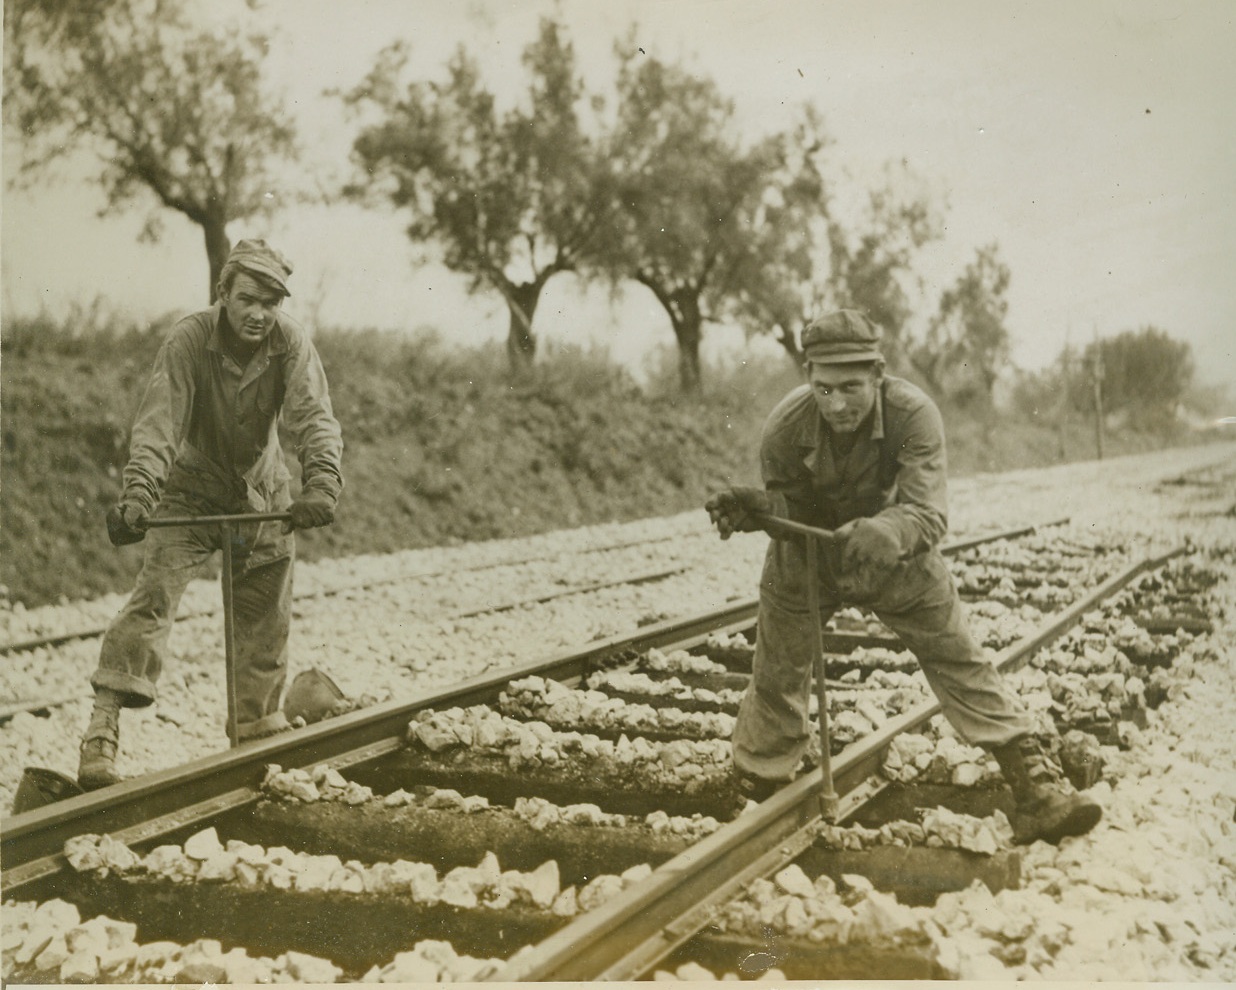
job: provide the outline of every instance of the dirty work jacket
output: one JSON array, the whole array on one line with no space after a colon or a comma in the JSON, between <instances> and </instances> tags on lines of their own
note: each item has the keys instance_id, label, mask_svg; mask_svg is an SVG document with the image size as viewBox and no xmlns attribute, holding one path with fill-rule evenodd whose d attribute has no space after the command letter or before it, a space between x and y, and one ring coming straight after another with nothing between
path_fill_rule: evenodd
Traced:
<instances>
[{"instance_id":1,"label":"dirty work jacket","mask_svg":"<svg viewBox=\"0 0 1236 990\"><path fill-rule=\"evenodd\" d=\"M893 525L905 557L880 587L856 595L841 590L838 578L844 575L840 548L830 543L820 548L820 617L824 622L845 602L868 606L914 654L946 717L962 737L973 745L998 746L1034 730L1033 719L1006 686L970 632L958 593L937 546L947 525L946 474L943 428L937 408L921 390L899 378L885 377L872 413L857 431L849 456L838 458L808 385L795 389L769 414L761 445L762 471L777 514L830 530L858 517L878 515ZM740 771L771 780L791 780L808 747L814 627L806 596L806 562L803 540L771 540L762 575L752 680L740 706L733 736L733 760Z\"/></svg>"},{"instance_id":2,"label":"dirty work jacket","mask_svg":"<svg viewBox=\"0 0 1236 990\"><path fill-rule=\"evenodd\" d=\"M294 440L302 469L303 488L324 493L335 502L342 488L340 427L333 414L325 374L318 355L305 329L287 314L279 313L275 325L242 369L224 349L220 332L227 316L220 304L178 321L161 347L132 431L130 457L123 476L125 495L153 511L166 489L208 514L270 510L286 489L290 477L279 444L277 427L281 412Z\"/></svg>"},{"instance_id":3,"label":"dirty work jacket","mask_svg":"<svg viewBox=\"0 0 1236 990\"><path fill-rule=\"evenodd\" d=\"M833 529L855 518L878 515L894 525L904 556L912 556L937 546L947 529L947 479L943 425L937 407L921 389L902 379L886 375L878 391L872 412L856 431L852 450L845 457L839 456L808 384L792 390L774 409L765 424L761 442L761 468L766 489L773 498L775 514L821 528Z\"/></svg>"}]
</instances>

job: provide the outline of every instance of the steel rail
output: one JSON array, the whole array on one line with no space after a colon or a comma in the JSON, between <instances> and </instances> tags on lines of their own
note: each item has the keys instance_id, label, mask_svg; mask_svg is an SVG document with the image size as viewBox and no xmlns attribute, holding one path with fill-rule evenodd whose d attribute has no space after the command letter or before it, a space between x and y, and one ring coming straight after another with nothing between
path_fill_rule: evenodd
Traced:
<instances>
[{"instance_id":1,"label":"steel rail","mask_svg":"<svg viewBox=\"0 0 1236 990\"><path fill-rule=\"evenodd\" d=\"M85 833L107 833L126 843L153 840L256 800L268 763L288 768L328 764L344 768L378 758L402 746L407 724L413 714L427 707L451 707L492 702L510 680L535 674L570 683L581 679L598 657L670 646L688 649L703 642L710 633L743 631L753 624L759 600L750 597L701 614L668 620L591 644L583 649L474 678L403 701L369 707L290 732L255 741L183 764L0 820L0 885L8 895L54 876L65 864L62 851L66 839ZM1035 525L986 534L980 542L994 542L1035 532ZM976 545L973 539L942 547L944 554Z\"/></svg>"},{"instance_id":2,"label":"steel rail","mask_svg":"<svg viewBox=\"0 0 1236 990\"><path fill-rule=\"evenodd\" d=\"M690 649L716 631L736 632L749 626L754 618L754 601L741 601L713 611L665 621L590 644L587 648L473 678L402 701L369 707L282 734L255 741L183 764L12 816L0 822L0 883L7 896L29 883L49 876L64 866L61 851L67 838L83 833L107 833L127 842L153 839L256 799L268 763L286 767L310 767L322 763L348 767L402 747L409 719L420 710L492 702L512 679L539 674L569 683L580 681L597 659L608 655L671 646Z\"/></svg>"},{"instance_id":3,"label":"steel rail","mask_svg":"<svg viewBox=\"0 0 1236 990\"><path fill-rule=\"evenodd\" d=\"M293 600L304 601L394 584L437 578L451 574L472 572L546 561L570 554L582 555L629 548L653 543L666 542L675 537L649 537L575 550L568 550L481 564L391 576L337 587L302 592L295 595ZM84 639L102 635L107 627L103 625L61 633L48 634L10 643L0 643L0 654L26 651L45 646L54 646L77 639ZM999 538L1014 538L1034 532L1038 529L1067 524L1069 517L1024 527L1002 531L997 535L985 534L950 543L943 552L959 552ZM176 621L183 621L218 614L221 605L179 612Z\"/></svg>"},{"instance_id":4,"label":"steel rail","mask_svg":"<svg viewBox=\"0 0 1236 990\"><path fill-rule=\"evenodd\" d=\"M660 542L667 542L674 537L647 537L639 539L575 550L568 550L488 563L391 576L330 588L306 591L294 594L294 601L305 601L399 583L427 580L453 574L488 570L556 559L563 556L600 553ZM0 643L0 654L21 652L48 646L55 646L78 639L88 639L102 635L108 627L104 624L58 633L47 634L7 643ZM177 622L219 614L222 605L180 611L176 618ZM211 521L204 517L195 521L204 522ZM272 514L282 519L284 514Z\"/></svg>"},{"instance_id":5,"label":"steel rail","mask_svg":"<svg viewBox=\"0 0 1236 990\"><path fill-rule=\"evenodd\" d=\"M784 867L809 846L822 819L820 800L822 771L818 767L775 793L771 798L656 869L645 881L627 889L595 910L576 919L486 979L499 982L635 980L707 924L713 909L729 899L751 880ZM941 710L938 702L929 700L848 747L833 764L834 786L844 797L844 818L879 790L862 786L880 767L893 738L922 726ZM996 656L995 664L1004 672L1020 668L1037 651L1075 625L1085 613L1147 571L1157 569L1188 549L1184 547L1137 563L1105 581L1087 595Z\"/></svg>"},{"instance_id":6,"label":"steel rail","mask_svg":"<svg viewBox=\"0 0 1236 990\"><path fill-rule=\"evenodd\" d=\"M561 598L587 594L612 587L653 583L678 575L689 569L685 565L640 572L610 580L558 588L531 597L506 599L449 613L436 619L460 620L495 614L531 605L547 603ZM0 724L22 711L35 711L53 708L74 702L88 700L94 696L89 692L52 699L36 698L0 704Z\"/></svg>"}]
</instances>

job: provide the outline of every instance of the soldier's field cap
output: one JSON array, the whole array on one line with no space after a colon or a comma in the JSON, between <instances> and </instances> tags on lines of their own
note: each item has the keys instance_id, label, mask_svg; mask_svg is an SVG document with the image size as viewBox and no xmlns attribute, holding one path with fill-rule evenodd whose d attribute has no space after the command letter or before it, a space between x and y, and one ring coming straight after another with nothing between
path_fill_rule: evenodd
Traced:
<instances>
[{"instance_id":1,"label":"soldier's field cap","mask_svg":"<svg viewBox=\"0 0 1236 990\"><path fill-rule=\"evenodd\" d=\"M880 360L883 356L880 347L882 336L881 329L860 312L853 310L840 310L824 316L807 325L801 333L802 348L807 362L826 364L836 364Z\"/></svg>"},{"instance_id":2,"label":"soldier's field cap","mask_svg":"<svg viewBox=\"0 0 1236 990\"><path fill-rule=\"evenodd\" d=\"M245 271L272 283L286 295L291 295L287 285L287 279L292 273L292 265L283 255L262 239L242 239L232 248L228 261L235 264Z\"/></svg>"}]
</instances>

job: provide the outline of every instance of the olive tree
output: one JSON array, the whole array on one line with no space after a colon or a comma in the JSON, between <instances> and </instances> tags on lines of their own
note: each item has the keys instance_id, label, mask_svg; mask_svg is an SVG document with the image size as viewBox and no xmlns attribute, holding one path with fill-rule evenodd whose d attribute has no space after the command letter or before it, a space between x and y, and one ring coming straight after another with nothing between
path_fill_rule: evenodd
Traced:
<instances>
[{"instance_id":1,"label":"olive tree","mask_svg":"<svg viewBox=\"0 0 1236 990\"><path fill-rule=\"evenodd\" d=\"M919 248L941 235L940 213L927 195L912 188L906 175L887 168L881 184L868 189L828 168L822 153L830 146L817 111L808 105L791 132L781 137L780 167L770 173L761 212L768 226L756 228L752 254L754 264L742 273L737 315L750 334L771 333L796 363L802 360L799 339L803 326L824 313L841 308L859 309L885 330L885 351L895 369L908 369L907 325L912 314L909 289Z\"/></svg>"},{"instance_id":2,"label":"olive tree","mask_svg":"<svg viewBox=\"0 0 1236 990\"><path fill-rule=\"evenodd\" d=\"M829 185L823 174L822 153L829 144L817 111L807 104L791 131L768 138L764 187L748 222L749 238L740 252L728 283L732 315L751 337L770 333L796 364L803 361L799 338L804 325L828 305L827 248L829 229Z\"/></svg>"},{"instance_id":3,"label":"olive tree","mask_svg":"<svg viewBox=\"0 0 1236 990\"><path fill-rule=\"evenodd\" d=\"M174 210L202 228L209 269L208 292L213 302L220 271L229 251L228 224L271 208L271 190L287 187L279 168L297 158L295 127L279 102L267 92L260 69L270 40L261 32L193 23L182 0L76 0L10 0L5 6L4 119L18 133L22 158L19 183L52 176L54 161L82 151L98 158L97 181L106 195L105 213L138 203L152 207L141 236L156 241L161 233L162 210Z\"/></svg>"},{"instance_id":4,"label":"olive tree","mask_svg":"<svg viewBox=\"0 0 1236 990\"><path fill-rule=\"evenodd\" d=\"M1006 295L1012 277L1008 266L1000 260L998 245L994 243L977 249L975 257L952 286L942 293L937 311L932 318L925 340L914 347L914 364L937 394L947 394L962 404L991 405L996 381L1010 360L1010 336L1005 324L1008 307Z\"/></svg>"},{"instance_id":5,"label":"olive tree","mask_svg":"<svg viewBox=\"0 0 1236 990\"><path fill-rule=\"evenodd\" d=\"M1195 370L1192 348L1188 342L1176 339L1160 327L1147 324L1135 331L1130 330L1087 344L1079 366L1086 371L1074 385L1075 403L1082 408L1088 403L1096 369L1100 371L1104 407L1110 412L1125 412L1132 423L1141 427L1158 428L1174 422L1177 408L1187 395Z\"/></svg>"},{"instance_id":6,"label":"olive tree","mask_svg":"<svg viewBox=\"0 0 1236 990\"><path fill-rule=\"evenodd\" d=\"M612 233L605 238L604 268L615 283L630 279L648 288L667 314L678 346L680 384L687 393L700 388L700 349L705 323L739 318L757 308L781 309L780 286L763 277L761 266L767 263L791 263L794 252L773 227L777 212L797 207L807 191L790 187L800 177L792 164L790 143L784 135L774 135L745 146L736 126L734 106L711 79L678 64L669 64L629 43L619 49L618 97L612 159L617 179L618 208L612 213ZM772 258L772 244L778 243L779 258Z\"/></svg>"},{"instance_id":7,"label":"olive tree","mask_svg":"<svg viewBox=\"0 0 1236 990\"><path fill-rule=\"evenodd\" d=\"M588 96L577 70L574 49L557 20L544 18L536 39L522 53L528 86L517 105L503 109L476 62L462 45L451 55L443 79L405 81L409 52L402 42L386 48L366 80L342 97L358 116L368 116L353 144L353 156L363 175L345 191L355 199L384 200L411 214L407 232L412 241L435 245L446 268L467 275L471 292L486 288L500 292L509 310L508 350L513 371L523 370L533 362L537 343L533 320L544 286L556 273L575 271L591 250L614 199L606 190L607 170L586 125L597 101Z\"/></svg>"},{"instance_id":8,"label":"olive tree","mask_svg":"<svg viewBox=\"0 0 1236 990\"><path fill-rule=\"evenodd\" d=\"M863 206L853 217L844 217L836 210L829 223L829 257L825 297L830 308L852 308L862 311L885 332L885 352L891 366L904 371L908 366L908 325L913 314L912 292L917 278L915 266L920 249L943 234L942 212L927 194L916 188L908 169L890 165L885 168L883 180L862 194Z\"/></svg>"}]
</instances>

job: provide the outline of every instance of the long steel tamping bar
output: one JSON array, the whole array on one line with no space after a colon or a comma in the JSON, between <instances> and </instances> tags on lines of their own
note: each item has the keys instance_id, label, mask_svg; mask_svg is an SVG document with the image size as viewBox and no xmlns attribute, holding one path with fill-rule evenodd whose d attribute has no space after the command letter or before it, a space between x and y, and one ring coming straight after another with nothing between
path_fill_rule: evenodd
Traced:
<instances>
[{"instance_id":1,"label":"long steel tamping bar","mask_svg":"<svg viewBox=\"0 0 1236 990\"><path fill-rule=\"evenodd\" d=\"M788 539L801 536L806 538L807 604L811 619L811 666L817 700L820 750L821 786L819 796L822 818L829 823L836 822L839 798L835 791L831 766L831 744L826 683L826 667L822 640L823 632L820 614L818 555L820 543L834 543L838 538L835 532L780 518L759 514L759 526L773 538Z\"/></svg>"},{"instance_id":2,"label":"long steel tamping bar","mask_svg":"<svg viewBox=\"0 0 1236 990\"><path fill-rule=\"evenodd\" d=\"M185 517L157 517L149 520L148 527L171 527L216 524L221 526L222 564L221 584L223 604L227 709L227 735L231 748L239 745L236 685L235 638L233 592L233 546L236 524L290 520L291 513L281 512Z\"/></svg>"},{"instance_id":3,"label":"long steel tamping bar","mask_svg":"<svg viewBox=\"0 0 1236 990\"><path fill-rule=\"evenodd\" d=\"M836 822L839 799L834 787L831 763L831 738L826 683L826 667L822 641L823 633L820 612L818 562L818 538L809 535L806 539L807 601L811 617L812 668L818 707L821 783L819 798L822 819L831 824Z\"/></svg>"}]
</instances>

